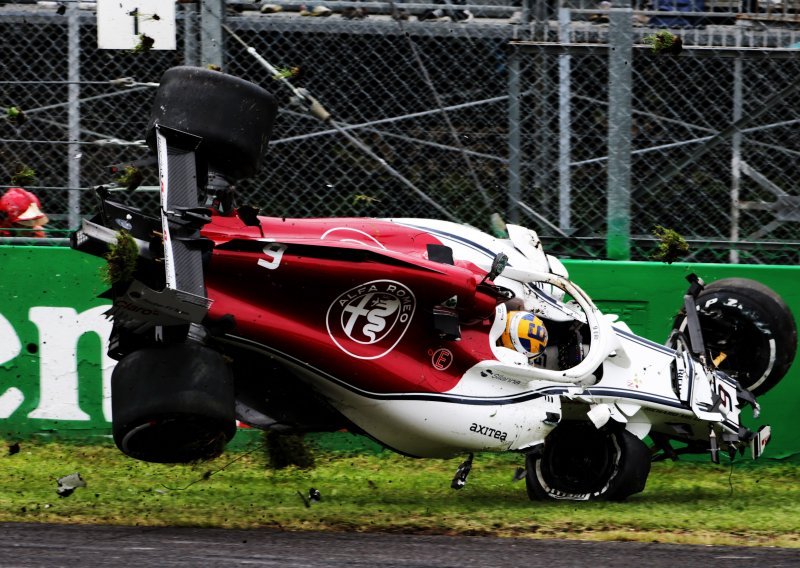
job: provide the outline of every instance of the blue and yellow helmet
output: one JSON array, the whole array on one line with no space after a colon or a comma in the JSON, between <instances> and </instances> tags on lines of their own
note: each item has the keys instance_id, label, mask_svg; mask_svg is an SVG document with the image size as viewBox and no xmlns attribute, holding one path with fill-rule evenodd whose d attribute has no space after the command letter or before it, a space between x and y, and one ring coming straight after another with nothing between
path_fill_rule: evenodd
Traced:
<instances>
[{"instance_id":1,"label":"blue and yellow helmet","mask_svg":"<svg viewBox=\"0 0 800 568\"><path fill-rule=\"evenodd\" d=\"M534 358L539 356L544 351L548 341L548 332L541 319L529 312L523 311L510 311L507 316L506 327L501 337L502 345Z\"/></svg>"}]
</instances>

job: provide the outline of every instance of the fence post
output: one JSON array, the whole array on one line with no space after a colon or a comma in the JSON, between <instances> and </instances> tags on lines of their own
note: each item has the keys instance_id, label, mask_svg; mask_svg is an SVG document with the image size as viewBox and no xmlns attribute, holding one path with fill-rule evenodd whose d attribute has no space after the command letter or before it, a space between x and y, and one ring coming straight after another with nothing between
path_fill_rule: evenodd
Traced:
<instances>
[{"instance_id":1,"label":"fence post","mask_svg":"<svg viewBox=\"0 0 800 568\"><path fill-rule=\"evenodd\" d=\"M607 220L606 253L608 258L614 260L629 260L631 256L630 236L631 184L632 72L632 7L623 0L614 0L609 15L609 93L608 131Z\"/></svg>"},{"instance_id":2,"label":"fence post","mask_svg":"<svg viewBox=\"0 0 800 568\"><path fill-rule=\"evenodd\" d=\"M507 59L509 100L508 98L509 130L508 153L509 164L508 171L508 208L507 213L509 223L519 224L519 207L518 202L521 197L521 127L520 122L521 118L520 105L520 55L517 47L512 46Z\"/></svg>"},{"instance_id":3,"label":"fence post","mask_svg":"<svg viewBox=\"0 0 800 568\"><path fill-rule=\"evenodd\" d=\"M203 67L211 65L223 68L223 31L222 27L225 11L224 0L201 0L201 63Z\"/></svg>"},{"instance_id":4,"label":"fence post","mask_svg":"<svg viewBox=\"0 0 800 568\"><path fill-rule=\"evenodd\" d=\"M558 160L559 182L559 227L564 233L569 235L572 231L571 222L571 179L570 175L571 143L571 55L559 55L559 156ZM570 39L571 10L567 8L559 8L558 17L559 43L569 43Z\"/></svg>"},{"instance_id":5,"label":"fence post","mask_svg":"<svg viewBox=\"0 0 800 568\"><path fill-rule=\"evenodd\" d=\"M532 0L533 24L533 40L536 41L543 42L548 40L549 16L548 0Z\"/></svg>"},{"instance_id":6,"label":"fence post","mask_svg":"<svg viewBox=\"0 0 800 568\"><path fill-rule=\"evenodd\" d=\"M732 135L731 182L731 230L730 237L732 244L729 254L729 263L738 264L740 259L739 252L735 246L740 237L740 210L739 206L741 183L741 157L742 135L738 130ZM742 56L738 54L734 61L733 108L733 122L738 122L742 117L742 72ZM737 21L736 29L736 47L742 47L742 23Z\"/></svg>"},{"instance_id":7,"label":"fence post","mask_svg":"<svg viewBox=\"0 0 800 568\"><path fill-rule=\"evenodd\" d=\"M183 24L184 60L184 64L190 66L198 66L200 62L198 56L197 25L197 5L192 3L181 4L184 19Z\"/></svg>"},{"instance_id":8,"label":"fence post","mask_svg":"<svg viewBox=\"0 0 800 568\"><path fill-rule=\"evenodd\" d=\"M80 28L77 2L68 2L67 7L67 42L68 118L67 168L68 182L68 225L70 229L77 229L80 223L81 212L80 207L80 186L81 170L80 159L81 155L80 144Z\"/></svg>"}]
</instances>

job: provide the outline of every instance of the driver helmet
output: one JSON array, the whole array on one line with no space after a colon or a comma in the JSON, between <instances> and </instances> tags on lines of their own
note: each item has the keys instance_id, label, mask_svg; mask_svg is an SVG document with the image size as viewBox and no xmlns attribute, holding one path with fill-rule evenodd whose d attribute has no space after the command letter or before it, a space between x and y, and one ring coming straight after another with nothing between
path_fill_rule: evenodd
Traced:
<instances>
[{"instance_id":1,"label":"driver helmet","mask_svg":"<svg viewBox=\"0 0 800 568\"><path fill-rule=\"evenodd\" d=\"M502 345L506 347L527 355L530 358L536 358L544 351L548 341L548 332L542 320L531 312L523 311L509 311L505 329L501 336Z\"/></svg>"}]
</instances>

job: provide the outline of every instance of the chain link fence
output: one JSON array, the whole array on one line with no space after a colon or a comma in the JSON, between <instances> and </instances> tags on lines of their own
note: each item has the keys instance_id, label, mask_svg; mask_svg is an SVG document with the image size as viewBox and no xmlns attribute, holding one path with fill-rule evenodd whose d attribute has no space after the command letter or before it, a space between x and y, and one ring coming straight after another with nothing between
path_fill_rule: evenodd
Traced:
<instances>
[{"instance_id":1,"label":"chain link fence","mask_svg":"<svg viewBox=\"0 0 800 568\"><path fill-rule=\"evenodd\" d=\"M90 3L7 5L0 9L0 108L22 111L0 121L0 190L26 167L35 175L24 184L39 195L50 218L49 235L63 236L97 206L92 186L114 182L109 165L145 158L144 135L155 82L173 65L203 65L216 47L224 71L263 85L278 97L281 107L267 159L258 175L237 184L238 200L276 216L426 216L460 221L497 232L497 217L535 228L553 251L572 257L649 259L659 244L652 233L656 225L676 230L690 243L690 260L718 262L797 263L800 190L794 168L798 154L800 43L792 4L770 4L772 12L740 13L741 6L706 5L707 12L666 12L663 3L636 11L577 3L558 10L548 5L464 5L330 2L330 16L303 16L313 8L284 0L228 5L223 15L208 13L206 3L178 5L178 50L172 51L97 50L95 15ZM323 123L292 103L291 95L250 52L255 51L323 103L334 119ZM156 170L145 170L141 189L115 197L146 209L157 207ZM683 40L681 55L657 54L643 45L664 27ZM621 237L622 252L609 254L614 237ZM209 32L222 38L221 44L202 40Z\"/></svg>"}]
</instances>

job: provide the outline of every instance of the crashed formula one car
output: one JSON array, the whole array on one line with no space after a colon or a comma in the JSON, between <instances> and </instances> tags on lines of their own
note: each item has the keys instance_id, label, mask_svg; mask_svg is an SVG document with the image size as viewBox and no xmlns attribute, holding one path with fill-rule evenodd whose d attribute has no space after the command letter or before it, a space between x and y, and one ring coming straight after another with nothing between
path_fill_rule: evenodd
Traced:
<instances>
[{"instance_id":1,"label":"crashed formula one car","mask_svg":"<svg viewBox=\"0 0 800 568\"><path fill-rule=\"evenodd\" d=\"M508 225L508 238L496 238L471 227L439 220L351 218L299 219L260 216L254 207L234 206L230 181L253 175L259 166L277 109L272 95L252 83L214 71L179 66L165 72L156 95L146 139L157 158L161 187L160 217L111 200L101 187L102 211L73 235L73 248L103 257L124 239L134 246L135 269L113 285L111 356L119 361L112 376L113 437L120 450L133 458L157 462L186 462L218 455L236 431L237 420L252 427L287 432L348 430L367 435L393 451L416 457L470 456L452 482L455 489L464 484L474 452L518 452L525 463L527 492L531 499L623 499L644 489L653 455L671 457L683 452L737 453L748 448L757 458L770 437L768 426L753 432L740 424L740 411L747 405L758 411L755 397L779 383L795 356L796 323L784 302L770 289L750 280L726 279L707 286L693 278L666 346L635 335L624 323L601 313L557 259L545 253L535 231Z\"/></svg>"}]
</instances>

